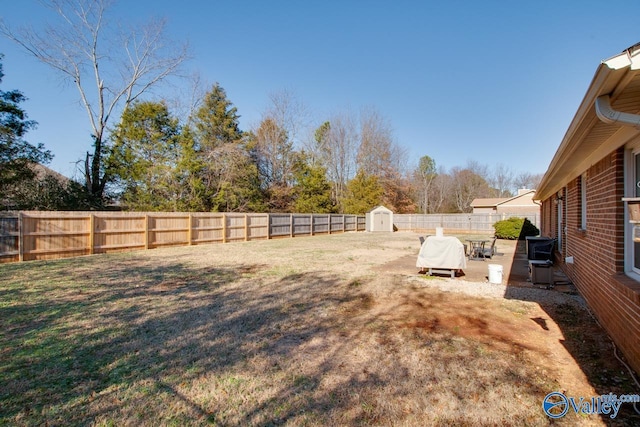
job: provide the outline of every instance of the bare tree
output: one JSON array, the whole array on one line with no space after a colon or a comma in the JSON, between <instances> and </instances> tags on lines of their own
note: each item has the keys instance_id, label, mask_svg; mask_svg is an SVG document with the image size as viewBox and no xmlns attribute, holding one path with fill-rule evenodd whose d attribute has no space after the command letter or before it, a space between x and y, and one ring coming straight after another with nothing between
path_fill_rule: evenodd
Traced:
<instances>
[{"instance_id":1,"label":"bare tree","mask_svg":"<svg viewBox=\"0 0 640 427\"><path fill-rule=\"evenodd\" d=\"M267 119L274 121L277 126L286 132L288 138L296 147L301 143L300 138L303 132L309 125L309 114L307 108L294 92L285 89L277 92L271 93L269 97L271 103L263 115L263 121Z\"/></svg>"},{"instance_id":2,"label":"bare tree","mask_svg":"<svg viewBox=\"0 0 640 427\"><path fill-rule=\"evenodd\" d=\"M171 109L181 122L189 126L194 125L193 121L197 111L201 106L209 91L214 85L204 79L197 71L185 77L186 85L177 91L166 100Z\"/></svg>"},{"instance_id":3,"label":"bare tree","mask_svg":"<svg viewBox=\"0 0 640 427\"><path fill-rule=\"evenodd\" d=\"M513 195L512 191L514 184L514 173L509 167L501 163L494 166L489 176L488 182L495 191L497 197L509 197Z\"/></svg>"},{"instance_id":4,"label":"bare tree","mask_svg":"<svg viewBox=\"0 0 640 427\"><path fill-rule=\"evenodd\" d=\"M370 108L361 111L360 118L360 143L358 149L357 157L358 169L364 172L368 175L382 176L391 168L395 159L391 157L398 153L394 148L391 128L387 120L383 118L377 110Z\"/></svg>"},{"instance_id":5,"label":"bare tree","mask_svg":"<svg viewBox=\"0 0 640 427\"><path fill-rule=\"evenodd\" d=\"M401 174L401 171L406 170L407 152L405 148L397 144L394 140L392 127L388 120L384 117L374 108L366 108L361 111L360 116L360 132L359 137L360 141L357 154L357 168L370 175L375 175L381 177L388 175Z\"/></svg>"},{"instance_id":6,"label":"bare tree","mask_svg":"<svg viewBox=\"0 0 640 427\"><path fill-rule=\"evenodd\" d=\"M490 179L490 175L489 169L487 165L482 164L476 160L467 160L465 167L461 169L469 170L480 177L484 180L488 182Z\"/></svg>"},{"instance_id":7,"label":"bare tree","mask_svg":"<svg viewBox=\"0 0 640 427\"><path fill-rule=\"evenodd\" d=\"M357 153L357 170L377 177L385 192L381 202L398 213L407 213L415 211L416 206L410 195L412 188L409 176L405 172L407 168L407 151L394 141L392 127L389 121L373 107L361 109L360 118L360 124L359 145Z\"/></svg>"},{"instance_id":8,"label":"bare tree","mask_svg":"<svg viewBox=\"0 0 640 427\"><path fill-rule=\"evenodd\" d=\"M520 172L514 179L514 184L516 188L521 189L536 189L542 179L543 174L534 174L527 172Z\"/></svg>"},{"instance_id":9,"label":"bare tree","mask_svg":"<svg viewBox=\"0 0 640 427\"><path fill-rule=\"evenodd\" d=\"M490 189L485 179L479 174L469 168L461 169L456 167L452 169L451 173L453 178L453 191L455 207L458 212L471 212L471 202L476 198L490 196Z\"/></svg>"},{"instance_id":10,"label":"bare tree","mask_svg":"<svg viewBox=\"0 0 640 427\"><path fill-rule=\"evenodd\" d=\"M106 0L51 0L43 3L54 11L58 19L58 24L39 30L24 28L14 31L4 23L0 23L0 33L17 43L41 62L58 71L64 79L74 84L79 92L81 103L86 110L92 131L93 143L93 153L87 152L84 169L87 188L95 198L101 200L109 177L104 161L107 128L113 116L123 111L135 100L151 88L175 73L187 57L187 46L169 42L165 37L165 21L152 21L148 24L126 32L120 30L119 22L107 19L107 11L113 2Z\"/></svg>"},{"instance_id":11,"label":"bare tree","mask_svg":"<svg viewBox=\"0 0 640 427\"><path fill-rule=\"evenodd\" d=\"M333 115L330 120L321 126L316 133L316 144L314 157L326 168L328 177L332 184L332 197L336 203L343 199L345 192L347 182L355 176L356 170L356 156L358 144L358 136L353 115L347 112Z\"/></svg>"},{"instance_id":12,"label":"bare tree","mask_svg":"<svg viewBox=\"0 0 640 427\"><path fill-rule=\"evenodd\" d=\"M421 212L427 214L433 212L433 206L431 206L431 188L437 175L436 170L436 162L430 157L425 155L420 158L418 166L414 171L414 179L418 202L419 207Z\"/></svg>"},{"instance_id":13,"label":"bare tree","mask_svg":"<svg viewBox=\"0 0 640 427\"><path fill-rule=\"evenodd\" d=\"M448 205L452 205L451 199L453 184L453 178L447 173L445 169L441 166L435 176L429 196L429 211L432 213L436 213L447 212L449 209Z\"/></svg>"},{"instance_id":14,"label":"bare tree","mask_svg":"<svg viewBox=\"0 0 640 427\"><path fill-rule=\"evenodd\" d=\"M293 143L289 140L287 132L283 128L279 127L275 120L266 117L261 123L259 127L255 132L256 148L256 152L258 160L258 167L263 184L268 188L275 186L279 186L284 187L292 184L294 163L294 158Z\"/></svg>"}]
</instances>

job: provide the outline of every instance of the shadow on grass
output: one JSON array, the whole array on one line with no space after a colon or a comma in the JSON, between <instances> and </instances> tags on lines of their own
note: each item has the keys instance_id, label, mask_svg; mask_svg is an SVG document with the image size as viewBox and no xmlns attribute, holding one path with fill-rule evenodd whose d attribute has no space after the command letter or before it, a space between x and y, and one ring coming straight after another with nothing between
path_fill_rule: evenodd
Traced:
<instances>
[{"instance_id":1,"label":"shadow on grass","mask_svg":"<svg viewBox=\"0 0 640 427\"><path fill-rule=\"evenodd\" d=\"M563 293L557 290L534 286L530 284L523 286L508 286L504 298L538 303L548 316L548 318L535 317L530 319L546 331L550 331L546 323L552 319L559 327L564 338L559 342L577 363L596 392L597 396L613 393L619 396L623 394L640 394L625 366L616 359L613 344L607 334L596 322L588 311L582 299L573 291ZM508 283L524 283L528 275L528 262L525 245L525 241L518 241L511 268ZM625 425L633 426L640 425L640 416L630 403L623 403L615 420L604 414L598 417L604 424L620 426ZM559 384L559 390L548 390L547 392L559 391L573 397L589 399L594 396L575 396L566 384ZM559 362L550 358L548 364L553 365ZM586 417L597 417L595 414Z\"/></svg>"},{"instance_id":2,"label":"shadow on grass","mask_svg":"<svg viewBox=\"0 0 640 427\"><path fill-rule=\"evenodd\" d=\"M532 375L519 354L521 350L483 319L488 313L476 304L457 303L440 294L414 287L389 307L379 308L377 297L365 291L362 280L347 280L327 271L272 276L266 265L248 264L226 267L196 267L176 260L142 261L135 258L115 256L7 266L0 269L0 292L2 296L0 342L0 424L193 424L242 425L323 424L349 425L403 422L420 426L428 413L436 424L476 425L484 419L472 410L480 406L494 424L508 414L490 413L493 403L482 400L488 389L505 388L504 395L518 394L522 400L543 394L547 383ZM452 318L462 319L462 327L485 337L482 341L461 339ZM535 415L526 412L508 415L512 423L525 423Z\"/></svg>"}]
</instances>

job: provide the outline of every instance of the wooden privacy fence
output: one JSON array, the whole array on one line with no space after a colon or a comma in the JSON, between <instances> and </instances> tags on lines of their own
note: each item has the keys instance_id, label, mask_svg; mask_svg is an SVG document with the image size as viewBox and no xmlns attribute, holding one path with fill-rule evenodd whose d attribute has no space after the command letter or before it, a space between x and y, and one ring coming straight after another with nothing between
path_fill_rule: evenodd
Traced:
<instances>
[{"instance_id":1,"label":"wooden privacy fence","mask_svg":"<svg viewBox=\"0 0 640 427\"><path fill-rule=\"evenodd\" d=\"M493 223L512 217L527 218L540 229L540 214L516 213L469 213L467 214L394 214L393 220L396 227L399 231L411 231L422 232L435 230L437 227L441 227L447 232L475 233L479 234L494 233Z\"/></svg>"},{"instance_id":2,"label":"wooden privacy fence","mask_svg":"<svg viewBox=\"0 0 640 427\"><path fill-rule=\"evenodd\" d=\"M9 212L0 214L0 262L8 262L69 257L93 254L154 248L168 246L191 245L302 236L307 236L365 230L365 216L324 214L210 213L157 213L105 212Z\"/></svg>"}]
</instances>

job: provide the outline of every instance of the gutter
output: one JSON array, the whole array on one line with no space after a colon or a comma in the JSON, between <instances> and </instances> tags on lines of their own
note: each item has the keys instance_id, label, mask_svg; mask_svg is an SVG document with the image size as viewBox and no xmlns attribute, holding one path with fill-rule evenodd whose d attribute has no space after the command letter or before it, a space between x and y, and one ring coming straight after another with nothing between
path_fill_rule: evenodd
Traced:
<instances>
[{"instance_id":1,"label":"gutter","mask_svg":"<svg viewBox=\"0 0 640 427\"><path fill-rule=\"evenodd\" d=\"M584 122L597 121L597 117L593 112L593 105L599 94L603 93L609 93L615 85L611 85L610 80L616 80L614 76L615 72L609 67L605 63L601 63L597 68L591 83L574 116L540 183L539 184L534 199L541 202L554 194L562 187L561 182L564 179L560 176L566 173L563 163L574 155L579 149L578 145L581 140L575 136L583 133Z\"/></svg>"},{"instance_id":2,"label":"gutter","mask_svg":"<svg viewBox=\"0 0 640 427\"><path fill-rule=\"evenodd\" d=\"M610 95L602 95L597 98L595 102L595 108L598 118L603 122L609 124L617 124L631 126L637 129L640 129L640 115L622 112L615 110L611 107L610 99Z\"/></svg>"},{"instance_id":3,"label":"gutter","mask_svg":"<svg viewBox=\"0 0 640 427\"><path fill-rule=\"evenodd\" d=\"M640 115L626 113L614 110L611 106L611 97L616 99L629 82L640 71L640 42L619 54L601 62L597 69L589 87L538 187L534 200L543 201L550 197L562 187L564 181L569 175L577 173L581 162L585 160L588 154L583 152L580 147L584 137L598 121L609 124L625 125L631 128L640 129ZM572 166L568 168L566 163L570 160Z\"/></svg>"}]
</instances>

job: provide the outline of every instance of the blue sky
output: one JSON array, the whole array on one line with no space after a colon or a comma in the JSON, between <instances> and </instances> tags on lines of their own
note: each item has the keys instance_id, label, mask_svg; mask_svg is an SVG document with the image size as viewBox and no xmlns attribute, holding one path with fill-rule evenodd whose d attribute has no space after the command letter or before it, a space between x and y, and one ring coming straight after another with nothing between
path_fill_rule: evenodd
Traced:
<instances>
[{"instance_id":1,"label":"blue sky","mask_svg":"<svg viewBox=\"0 0 640 427\"><path fill-rule=\"evenodd\" d=\"M640 29L635 18L640 14L640 4L637 0L471 1L315 1L190 1L142 0L118 2L112 12L120 22L136 24L154 17L167 17L169 37L190 42L193 58L185 64L186 71L199 73L209 83L219 82L241 115L241 127L246 130L257 123L268 104L269 94L285 90L292 92L308 107L314 123L319 125L334 113L374 107L389 120L397 143L406 148L413 163L426 154L447 169L474 160L490 167L501 162L517 172L544 173L586 91L599 62L640 41ZM85 111L79 106L76 88L62 83L55 72L28 56L9 40L0 38L5 76L0 90L20 89L29 99L23 106L39 127L26 136L31 143L41 142L56 155L50 167L66 175L74 176L75 164L90 147L90 130ZM41 26L46 15L37 0L3 1L1 17L13 25Z\"/></svg>"}]
</instances>

